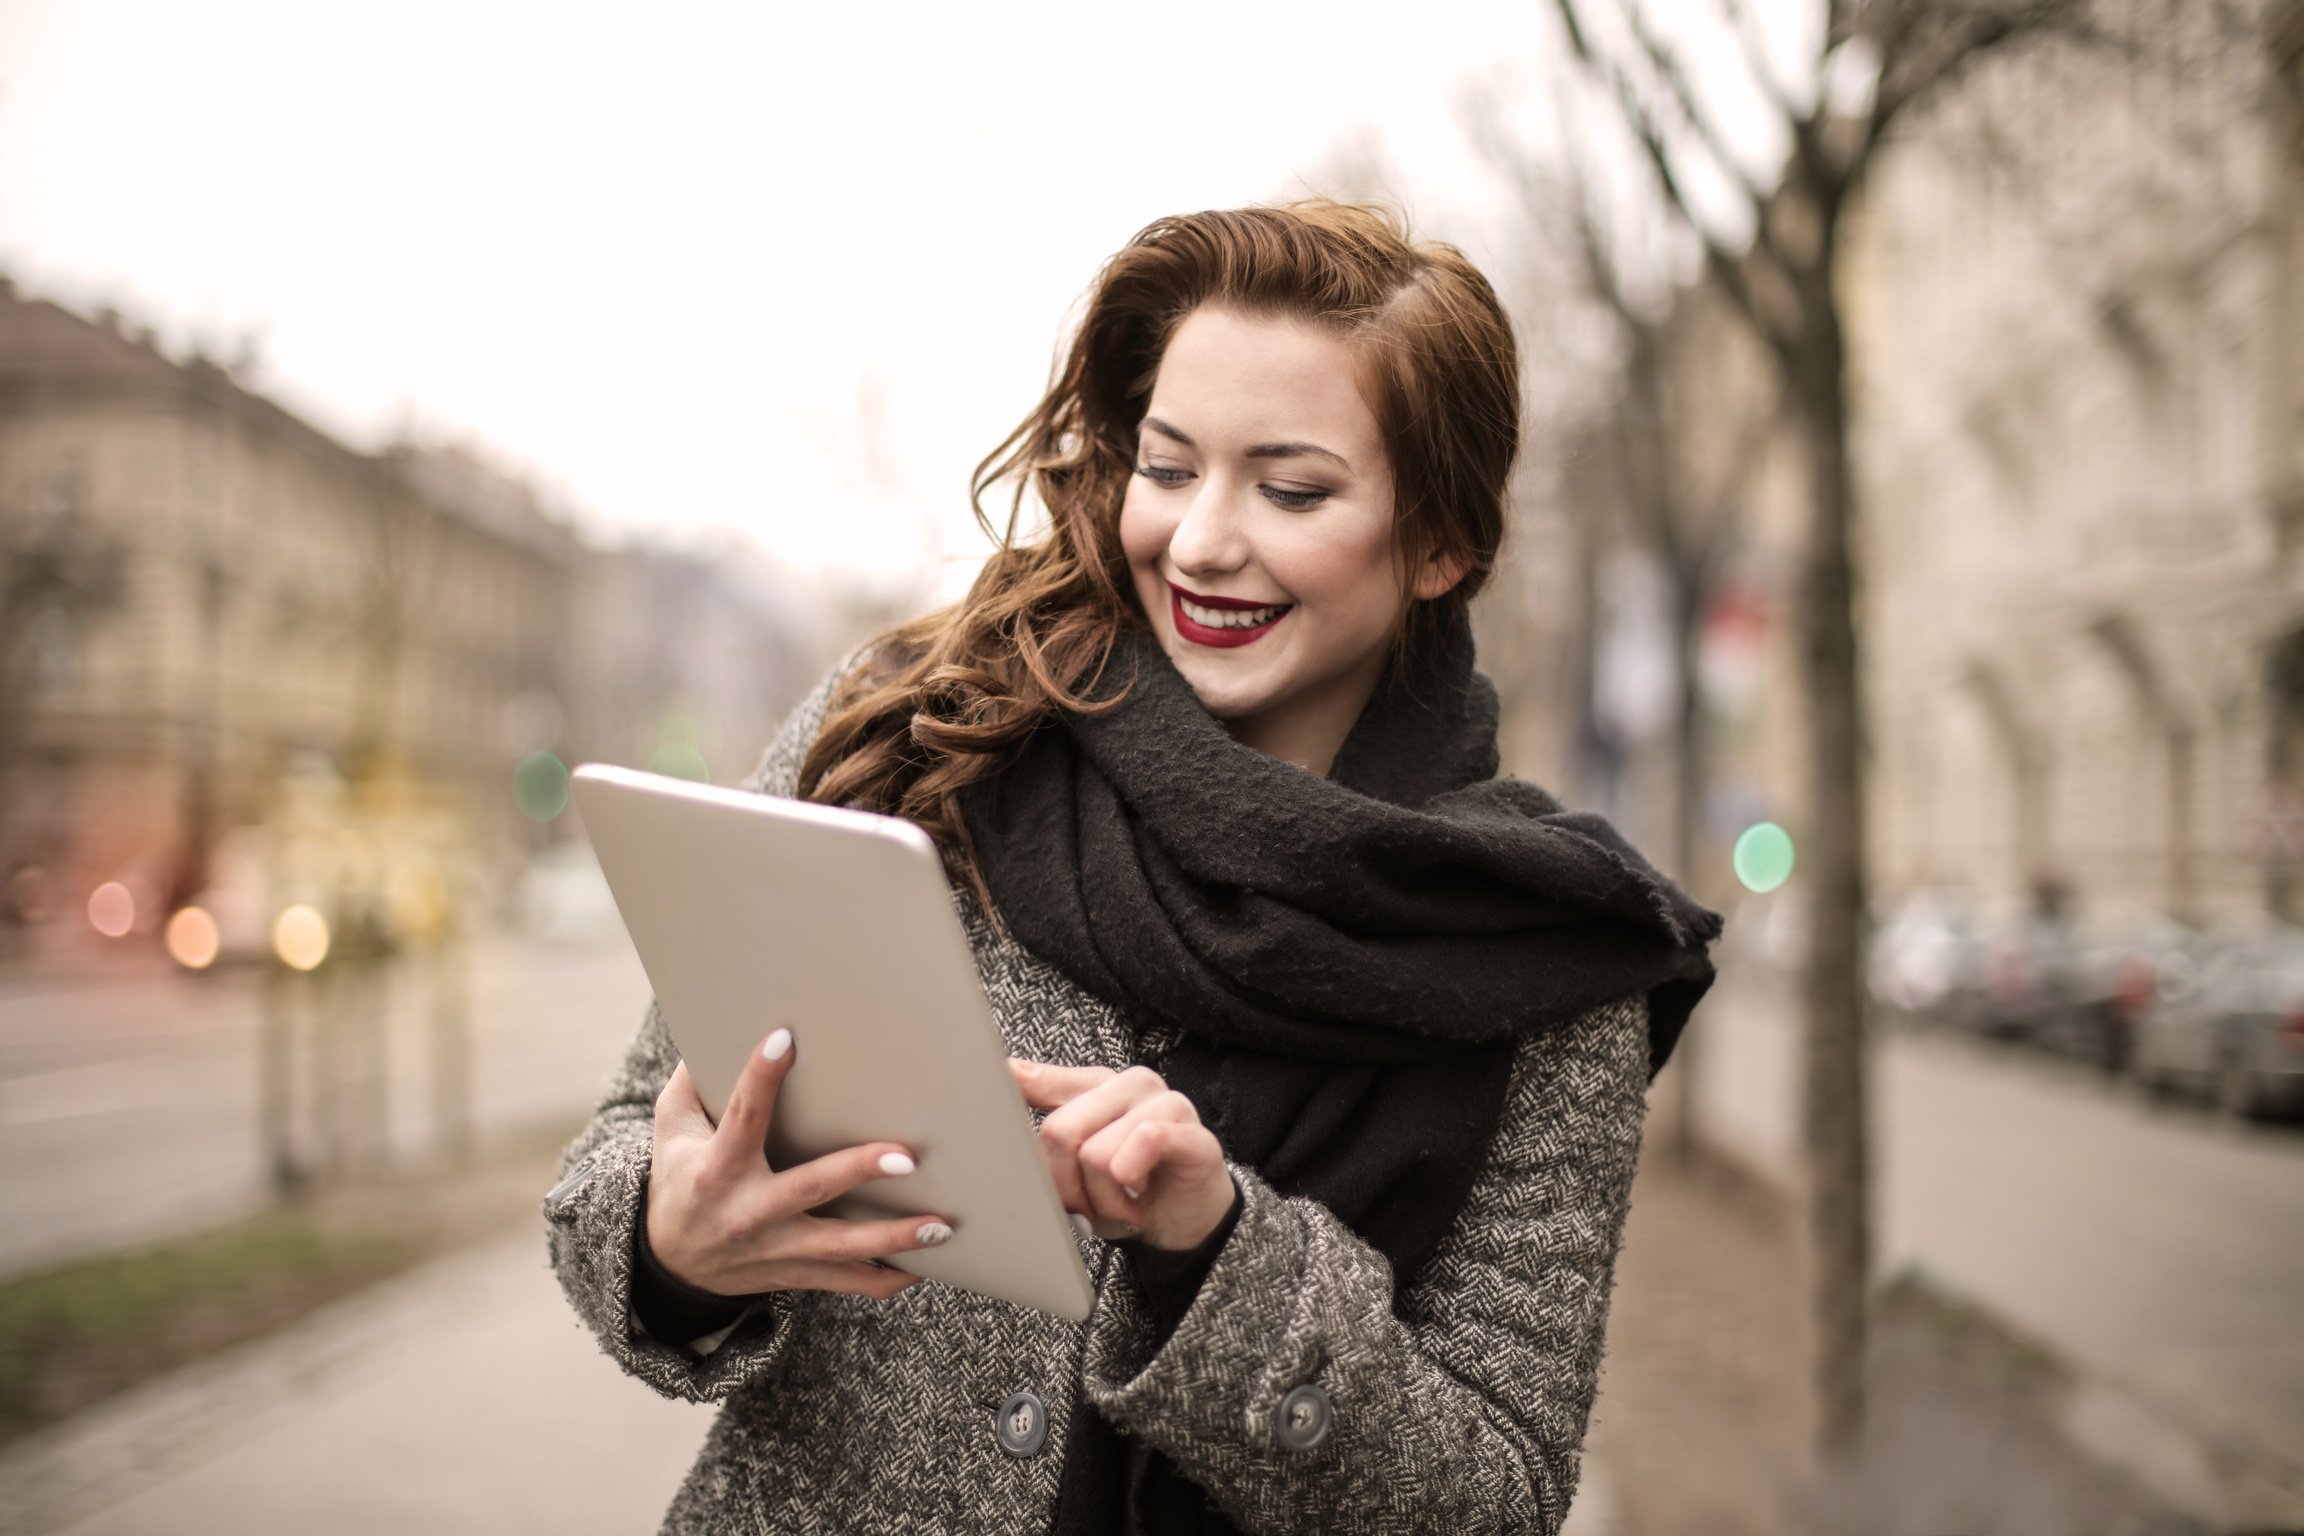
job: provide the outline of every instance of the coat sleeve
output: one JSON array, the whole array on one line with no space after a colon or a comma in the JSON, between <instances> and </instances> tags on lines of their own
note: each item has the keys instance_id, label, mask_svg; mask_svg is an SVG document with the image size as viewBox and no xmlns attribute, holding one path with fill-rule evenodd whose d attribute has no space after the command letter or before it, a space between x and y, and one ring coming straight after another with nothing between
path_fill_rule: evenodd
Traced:
<instances>
[{"instance_id":1,"label":"coat sleeve","mask_svg":"<svg viewBox=\"0 0 2304 1536\"><path fill-rule=\"evenodd\" d=\"M1174 1332L1160 1346L1131 1285L1107 1285L1089 1324L1085 1389L1104 1417L1166 1455L1247 1532L1329 1531L1556 1533L1567 1515L1596 1387L1613 1276L1644 1126L1648 1053L1645 999L1634 997L1530 1038L1516 1055L1505 1114L1465 1206L1396 1309L1389 1263L1316 1201L1281 1197L1251 1171L1235 1167L1244 1197L1237 1227Z\"/></svg>"},{"instance_id":2,"label":"coat sleeve","mask_svg":"<svg viewBox=\"0 0 2304 1536\"><path fill-rule=\"evenodd\" d=\"M576 1313L616 1364L668 1397L717 1402L767 1370L782 1348L794 1293L776 1293L757 1301L727 1331L686 1343L656 1340L639 1324L632 1307L637 1232L652 1155L654 1104L680 1058L653 1000L592 1118L561 1155L559 1181L543 1200L551 1265ZM787 796L796 793L800 765L816 736L834 687L864 652L859 649L834 668L791 713L742 788Z\"/></svg>"}]
</instances>

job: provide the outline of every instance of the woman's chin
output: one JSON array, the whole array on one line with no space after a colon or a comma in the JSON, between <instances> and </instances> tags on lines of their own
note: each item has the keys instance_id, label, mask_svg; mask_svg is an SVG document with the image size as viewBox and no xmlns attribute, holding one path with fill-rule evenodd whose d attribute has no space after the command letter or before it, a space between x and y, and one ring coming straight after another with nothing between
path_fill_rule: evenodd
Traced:
<instances>
[{"instance_id":1,"label":"woman's chin","mask_svg":"<svg viewBox=\"0 0 2304 1536\"><path fill-rule=\"evenodd\" d=\"M1180 671L1204 709L1219 721L1232 721L1255 714L1261 709L1265 690L1245 683L1243 678L1220 663L1212 664L1204 654L1173 657ZM1187 650L1199 649L1184 643Z\"/></svg>"}]
</instances>

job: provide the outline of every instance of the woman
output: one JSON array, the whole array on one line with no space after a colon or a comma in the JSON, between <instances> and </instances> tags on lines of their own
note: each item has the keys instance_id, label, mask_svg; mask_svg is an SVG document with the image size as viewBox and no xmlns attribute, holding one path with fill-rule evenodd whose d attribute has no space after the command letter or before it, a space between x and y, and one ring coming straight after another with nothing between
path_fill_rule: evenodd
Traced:
<instances>
[{"instance_id":1,"label":"woman","mask_svg":"<svg viewBox=\"0 0 2304 1536\"><path fill-rule=\"evenodd\" d=\"M1017 485L1006 537L963 603L898 628L835 669L785 725L748 787L908 816L946 849L956 903L1098 1291L1085 1326L923 1283L872 1261L950 1238L939 1216L852 1223L807 1215L834 1194L914 1168L908 1148L875 1144L778 1171L761 1154L777 1086L808 1054L787 1029L768 1036L715 1129L653 1011L547 1203L553 1261L572 1302L618 1363L668 1395L727 1404L665 1527L682 1531L1556 1531L1574 1490L1648 1084L1712 975L1704 949L1719 927L1605 827L1496 772L1495 691L1474 668L1466 604L1496 564L1519 413L1513 336L1490 286L1451 246L1414 243L1381 211L1321 201L1160 220L1107 264L1053 388L975 481ZM1015 513L1028 486L1049 511L1045 536L1019 543Z\"/></svg>"}]
</instances>

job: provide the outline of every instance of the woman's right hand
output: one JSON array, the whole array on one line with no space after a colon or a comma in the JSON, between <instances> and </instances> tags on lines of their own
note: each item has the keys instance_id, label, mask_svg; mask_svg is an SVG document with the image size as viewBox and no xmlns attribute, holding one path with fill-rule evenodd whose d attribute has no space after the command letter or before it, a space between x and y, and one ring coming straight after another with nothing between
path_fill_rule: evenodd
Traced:
<instances>
[{"instance_id":1,"label":"woman's right hand","mask_svg":"<svg viewBox=\"0 0 2304 1536\"><path fill-rule=\"evenodd\" d=\"M916 1283L917 1277L867 1261L940 1244L951 1238L951 1224L932 1214L892 1220L850 1220L809 1215L810 1211L873 1180L906 1175L916 1167L906 1147L884 1142L852 1147L779 1171L768 1165L766 1144L778 1092L795 1059L791 1031L778 1028L752 1055L716 1128L705 1111L684 1062L677 1066L655 1104L653 1149L646 1210L647 1240L659 1263L677 1278L704 1291L732 1296L791 1289L834 1291L886 1299Z\"/></svg>"}]
</instances>

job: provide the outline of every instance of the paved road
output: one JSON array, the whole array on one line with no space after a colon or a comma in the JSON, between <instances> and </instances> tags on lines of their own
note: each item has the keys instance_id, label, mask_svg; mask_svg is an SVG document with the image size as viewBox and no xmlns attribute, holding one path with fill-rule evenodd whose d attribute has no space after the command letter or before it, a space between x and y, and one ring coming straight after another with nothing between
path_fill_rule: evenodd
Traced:
<instances>
[{"instance_id":1,"label":"paved road","mask_svg":"<svg viewBox=\"0 0 2304 1536\"><path fill-rule=\"evenodd\" d=\"M0 1274L196 1227L253 1209L266 1198L266 1167L257 1127L260 984L253 976L143 971L111 981L19 985L0 989L0 1183ZM498 937L475 945L470 968L471 1084L476 1133L483 1145L578 1121L589 1108L645 1008L651 990L627 941L617 933L595 943L554 946ZM402 1165L426 1160L437 1147L430 1093L432 977L409 963L383 974L390 1161Z\"/></svg>"},{"instance_id":2,"label":"paved road","mask_svg":"<svg viewBox=\"0 0 2304 1536\"><path fill-rule=\"evenodd\" d=\"M1873 1074L1879 1273L1914 1264L2080 1365L2092 1385L2078 1406L2073 1431L2127 1462L2187 1505L2304 1519L2304 1331L2296 1317L2304 1289L2304 1127L2239 1125L2185 1108L2156 1108L2121 1083L2075 1066L1947 1033L1889 1032L1881 1036ZM1797 1033L1787 998L1747 979L1706 1004L1698 1093L1706 1125L1749 1160L1792 1181L1796 1163Z\"/></svg>"}]
</instances>

